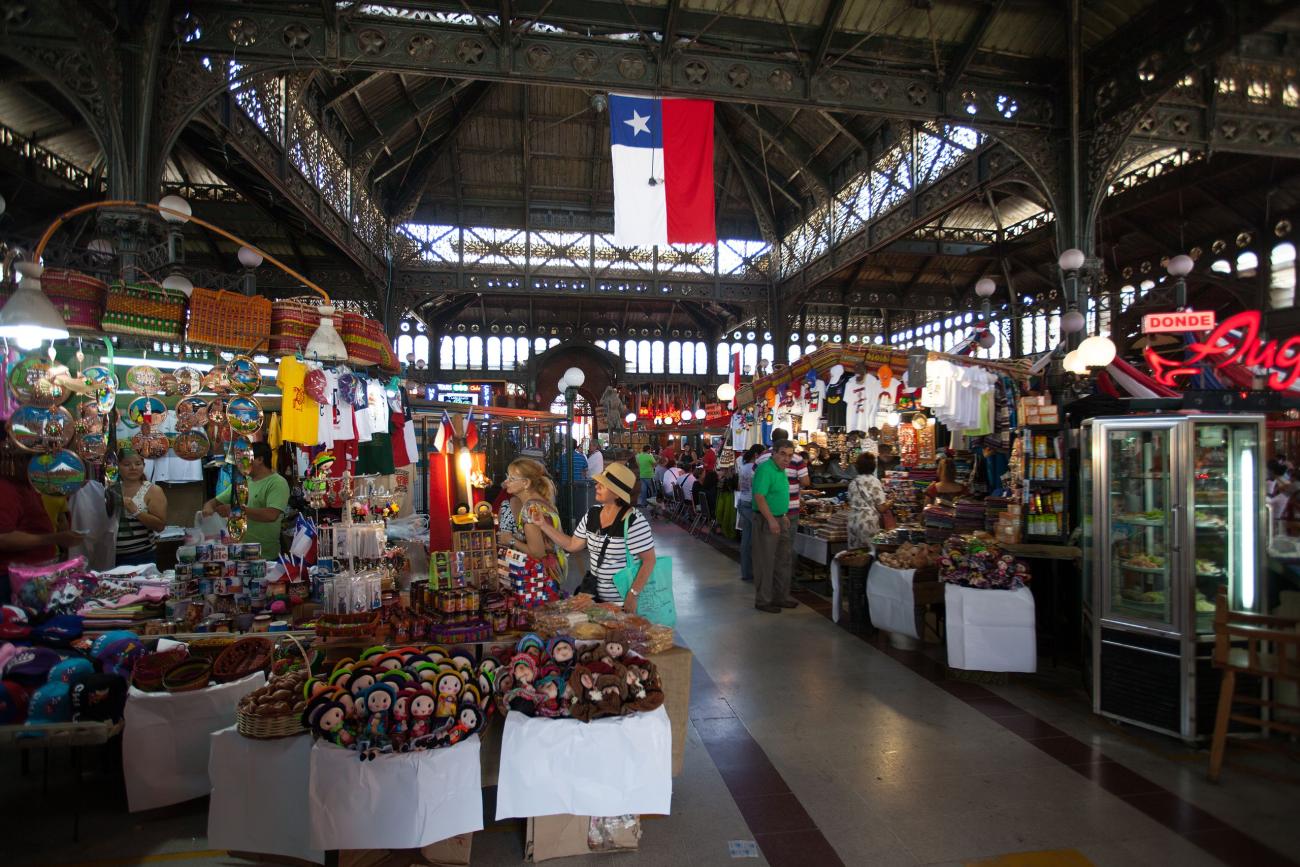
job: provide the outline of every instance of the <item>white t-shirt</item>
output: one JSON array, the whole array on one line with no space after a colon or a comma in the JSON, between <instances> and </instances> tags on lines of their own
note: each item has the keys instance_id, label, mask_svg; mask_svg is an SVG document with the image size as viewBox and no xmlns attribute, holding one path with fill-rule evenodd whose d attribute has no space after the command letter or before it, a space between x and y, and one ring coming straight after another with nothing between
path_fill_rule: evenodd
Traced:
<instances>
[{"instance_id":1,"label":"white t-shirt","mask_svg":"<svg viewBox=\"0 0 1300 867\"><path fill-rule=\"evenodd\" d=\"M367 410L370 433L388 433L390 415L386 391L383 383L376 380L370 380L367 384Z\"/></svg>"},{"instance_id":2,"label":"white t-shirt","mask_svg":"<svg viewBox=\"0 0 1300 867\"><path fill-rule=\"evenodd\" d=\"M872 373L859 380L856 376L851 378L845 387L844 396L847 406L845 431L860 431L865 432L871 427L875 426L881 388L880 380Z\"/></svg>"},{"instance_id":3,"label":"white t-shirt","mask_svg":"<svg viewBox=\"0 0 1300 867\"><path fill-rule=\"evenodd\" d=\"M588 479L593 479L604 470L604 459L603 454L600 450L596 450L587 456L587 475Z\"/></svg>"},{"instance_id":4,"label":"white t-shirt","mask_svg":"<svg viewBox=\"0 0 1300 867\"><path fill-rule=\"evenodd\" d=\"M802 403L802 409L801 430L809 432L817 430L820 424L826 392L826 382L817 380L810 385L805 385Z\"/></svg>"}]
</instances>

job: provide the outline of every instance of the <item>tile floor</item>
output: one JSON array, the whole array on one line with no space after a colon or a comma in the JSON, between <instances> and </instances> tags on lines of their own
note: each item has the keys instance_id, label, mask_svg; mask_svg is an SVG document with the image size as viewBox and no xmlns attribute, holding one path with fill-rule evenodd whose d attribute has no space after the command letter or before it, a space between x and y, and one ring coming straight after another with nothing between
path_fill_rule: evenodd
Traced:
<instances>
[{"instance_id":1,"label":"tile floor","mask_svg":"<svg viewBox=\"0 0 1300 867\"><path fill-rule=\"evenodd\" d=\"M772 616L752 609L752 587L737 580L734 560L671 525L656 524L659 554L674 557L680 637L696 656L686 767L675 782L673 815L646 819L641 852L604 859L647 865L937 865L976 863L984 867L1121 867L1296 864L1300 859L1299 787L1268 772L1296 767L1229 768L1218 786L1204 780L1205 755L1179 742L1104 723L1060 677L1036 676L988 687L947 680L934 660L865 641L829 621L824 600L800 592L807 605ZM0 753L0 814L9 833L0 845L4 864L242 864L225 853L207 851L205 800L137 816L126 815L115 775L88 768L81 844L70 841L70 823L60 809L69 793L66 760L55 757L49 795L42 798L39 756L24 778L13 755ZM474 838L474 865L514 864L522 860L522 822L493 824ZM759 858L731 859L730 841L758 841Z\"/></svg>"}]
</instances>

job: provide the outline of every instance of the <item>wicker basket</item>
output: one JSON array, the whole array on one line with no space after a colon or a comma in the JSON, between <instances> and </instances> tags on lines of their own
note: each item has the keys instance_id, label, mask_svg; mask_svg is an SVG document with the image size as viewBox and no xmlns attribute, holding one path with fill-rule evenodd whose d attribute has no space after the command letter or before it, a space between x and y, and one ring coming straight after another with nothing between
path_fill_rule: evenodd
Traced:
<instances>
[{"instance_id":1,"label":"wicker basket","mask_svg":"<svg viewBox=\"0 0 1300 867\"><path fill-rule=\"evenodd\" d=\"M308 729L303 725L302 714L296 713L273 715L252 715L240 709L236 714L237 731L243 736L256 739L275 739L308 733ZM294 635L286 635L302 655L309 677L311 670L311 659L304 647Z\"/></svg>"},{"instance_id":2,"label":"wicker basket","mask_svg":"<svg viewBox=\"0 0 1300 867\"><path fill-rule=\"evenodd\" d=\"M168 669L162 678L162 685L171 693L195 691L206 688L209 683L212 665L210 660L203 658L191 658Z\"/></svg>"},{"instance_id":3,"label":"wicker basket","mask_svg":"<svg viewBox=\"0 0 1300 867\"><path fill-rule=\"evenodd\" d=\"M185 661L189 655L185 647L150 653L142 658L134 665L132 672L132 685L145 692L157 692L164 690L163 677L172 667Z\"/></svg>"},{"instance_id":4,"label":"wicker basket","mask_svg":"<svg viewBox=\"0 0 1300 867\"><path fill-rule=\"evenodd\" d=\"M237 636L225 634L204 638L196 639L188 644L191 656L204 658L214 662L220 654L237 640Z\"/></svg>"},{"instance_id":5,"label":"wicker basket","mask_svg":"<svg viewBox=\"0 0 1300 867\"><path fill-rule=\"evenodd\" d=\"M70 331L100 332L102 326L108 288L107 284L98 279L76 271L66 269L48 268L41 275L42 289L62 315Z\"/></svg>"},{"instance_id":6,"label":"wicker basket","mask_svg":"<svg viewBox=\"0 0 1300 867\"><path fill-rule=\"evenodd\" d=\"M225 291L196 288L191 293L186 339L190 343L227 349L252 350L264 347L269 343L271 332L272 302L266 298Z\"/></svg>"},{"instance_id":7,"label":"wicker basket","mask_svg":"<svg viewBox=\"0 0 1300 867\"><path fill-rule=\"evenodd\" d=\"M160 339L180 340L184 332L186 297L182 292L165 289L156 285L118 281L111 285L102 322L104 332Z\"/></svg>"},{"instance_id":8,"label":"wicker basket","mask_svg":"<svg viewBox=\"0 0 1300 867\"><path fill-rule=\"evenodd\" d=\"M320 323L320 314L315 306L300 301L290 300L272 301L271 310L271 327L270 350L272 355L280 356L303 352Z\"/></svg>"},{"instance_id":9,"label":"wicker basket","mask_svg":"<svg viewBox=\"0 0 1300 867\"><path fill-rule=\"evenodd\" d=\"M259 636L248 636L239 639L224 649L212 664L213 678L220 684L240 679L268 667L274 650L274 642L267 638Z\"/></svg>"}]
</instances>

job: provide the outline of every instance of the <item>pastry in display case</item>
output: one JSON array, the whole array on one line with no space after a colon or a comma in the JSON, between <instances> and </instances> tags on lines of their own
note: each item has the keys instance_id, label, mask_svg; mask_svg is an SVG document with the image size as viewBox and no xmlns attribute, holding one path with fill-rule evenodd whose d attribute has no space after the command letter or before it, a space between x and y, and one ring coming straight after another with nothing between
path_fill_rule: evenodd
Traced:
<instances>
[{"instance_id":1,"label":"pastry in display case","mask_svg":"<svg viewBox=\"0 0 1300 867\"><path fill-rule=\"evenodd\" d=\"M1083 424L1081 468L1085 591L1085 624L1092 647L1093 708L1098 713L1194 741L1211 734L1219 677L1212 664L1214 598L1225 587L1234 610L1262 612L1264 604L1262 459L1263 417L1257 416L1166 415L1092 419Z\"/></svg>"}]
</instances>

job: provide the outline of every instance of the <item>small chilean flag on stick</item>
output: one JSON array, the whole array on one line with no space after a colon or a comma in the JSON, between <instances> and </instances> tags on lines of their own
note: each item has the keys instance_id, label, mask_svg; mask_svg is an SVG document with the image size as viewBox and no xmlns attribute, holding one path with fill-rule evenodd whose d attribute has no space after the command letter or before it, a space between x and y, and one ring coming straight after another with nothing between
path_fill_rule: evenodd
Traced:
<instances>
[{"instance_id":1,"label":"small chilean flag on stick","mask_svg":"<svg viewBox=\"0 0 1300 867\"><path fill-rule=\"evenodd\" d=\"M609 95L615 219L615 243L626 246L642 246L717 242L714 214L714 103L702 100Z\"/></svg>"}]
</instances>

